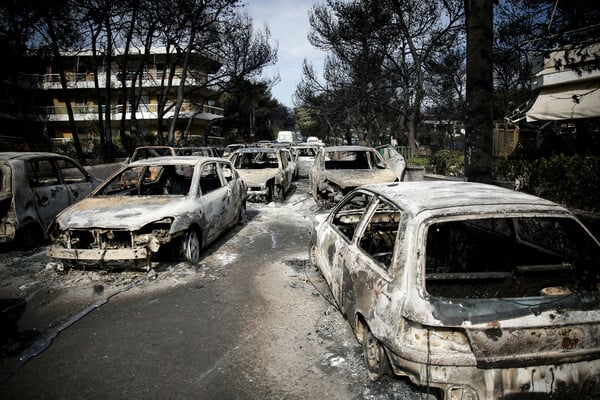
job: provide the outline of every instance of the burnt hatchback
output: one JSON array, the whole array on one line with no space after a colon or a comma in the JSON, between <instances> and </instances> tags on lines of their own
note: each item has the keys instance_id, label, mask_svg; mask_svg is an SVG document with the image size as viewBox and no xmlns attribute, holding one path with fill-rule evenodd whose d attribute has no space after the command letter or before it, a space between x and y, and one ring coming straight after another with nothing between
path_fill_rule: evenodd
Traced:
<instances>
[{"instance_id":1,"label":"burnt hatchback","mask_svg":"<svg viewBox=\"0 0 600 400\"><path fill-rule=\"evenodd\" d=\"M24 247L29 248L40 244L45 237L45 232L57 214L68 206L86 197L102 181L90 175L79 163L69 157L53 153L41 152L2 152L0 156L0 243L16 242Z\"/></svg>"},{"instance_id":2,"label":"burnt hatchback","mask_svg":"<svg viewBox=\"0 0 600 400\"><path fill-rule=\"evenodd\" d=\"M58 215L49 232L54 244L47 249L48 255L70 264L130 264L149 267L153 256L166 246L192 263L199 262L201 249L213 241L229 228L241 220L246 207L246 186L229 161L217 158L201 157L159 157L134 162L124 167L104 182L84 201L68 208Z\"/></svg>"},{"instance_id":3,"label":"burnt hatchback","mask_svg":"<svg viewBox=\"0 0 600 400\"><path fill-rule=\"evenodd\" d=\"M310 258L322 273L338 306L348 320L362 346L370 377L375 380L384 374L407 376L440 399L462 399L597 398L600 394L600 244L568 209L541 198L493 186L473 183L440 181L366 185L350 193L326 215L318 216L310 245Z\"/></svg>"},{"instance_id":4,"label":"burnt hatchback","mask_svg":"<svg viewBox=\"0 0 600 400\"><path fill-rule=\"evenodd\" d=\"M363 146L333 146L319 149L309 172L310 187L311 193L315 201L320 204L330 206L341 200L348 192L361 185L372 183L394 182L402 180L404 172L404 162L390 164L384 159L376 149Z\"/></svg>"}]
</instances>

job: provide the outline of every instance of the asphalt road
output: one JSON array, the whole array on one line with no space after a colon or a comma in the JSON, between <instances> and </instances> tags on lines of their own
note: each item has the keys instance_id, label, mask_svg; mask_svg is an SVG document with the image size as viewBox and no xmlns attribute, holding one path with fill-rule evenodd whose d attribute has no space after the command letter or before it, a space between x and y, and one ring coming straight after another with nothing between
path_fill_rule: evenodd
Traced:
<instances>
[{"instance_id":1,"label":"asphalt road","mask_svg":"<svg viewBox=\"0 0 600 400\"><path fill-rule=\"evenodd\" d=\"M283 203L251 204L243 223L205 250L203 259L199 265L166 261L157 264L151 273L131 272L126 275L118 272L79 271L59 272L41 251L25 254L3 253L1 299L16 297L27 299L27 308L17 321L16 334L30 338L3 355L0 399L375 399L412 399L421 397L406 380L385 378L377 382L369 382L362 361L361 349L345 320L328 301L328 292L319 273L308 266L307 247L313 215L319 211L307 193L307 182L299 181ZM17 270L25 264L29 265L31 272L13 277L6 271Z\"/></svg>"}]
</instances>

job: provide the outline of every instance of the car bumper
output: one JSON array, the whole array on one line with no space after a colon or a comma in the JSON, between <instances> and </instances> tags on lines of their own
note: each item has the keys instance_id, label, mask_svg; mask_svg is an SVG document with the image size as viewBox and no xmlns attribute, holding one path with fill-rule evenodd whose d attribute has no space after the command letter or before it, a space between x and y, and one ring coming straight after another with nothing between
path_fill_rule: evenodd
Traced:
<instances>
[{"instance_id":1,"label":"car bumper","mask_svg":"<svg viewBox=\"0 0 600 400\"><path fill-rule=\"evenodd\" d=\"M135 260L147 259L149 255L147 247L141 247L126 249L69 249L58 246L49 246L47 249L47 255L53 258L77 261L112 261Z\"/></svg>"},{"instance_id":2,"label":"car bumper","mask_svg":"<svg viewBox=\"0 0 600 400\"><path fill-rule=\"evenodd\" d=\"M597 398L600 394L600 359L561 364L506 368L495 368L485 369L474 366L441 365L427 365L402 359L393 353L389 354L395 374L400 375L409 375L414 382L420 385L436 388L445 393L445 399L461 399L488 400L501 398L520 399L536 398L550 394L556 398Z\"/></svg>"}]
</instances>

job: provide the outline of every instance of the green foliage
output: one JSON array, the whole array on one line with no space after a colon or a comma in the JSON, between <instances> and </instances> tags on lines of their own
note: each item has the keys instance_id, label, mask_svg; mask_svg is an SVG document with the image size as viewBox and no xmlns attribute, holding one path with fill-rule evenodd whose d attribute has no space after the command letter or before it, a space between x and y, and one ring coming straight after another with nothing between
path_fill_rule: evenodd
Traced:
<instances>
[{"instance_id":1,"label":"green foliage","mask_svg":"<svg viewBox=\"0 0 600 400\"><path fill-rule=\"evenodd\" d=\"M431 161L430 157L422 156L417 156L409 158L406 161L407 165L412 166L426 166L431 165Z\"/></svg>"},{"instance_id":2,"label":"green foliage","mask_svg":"<svg viewBox=\"0 0 600 400\"><path fill-rule=\"evenodd\" d=\"M432 154L431 158L431 162L434 166L437 174L452 176L460 176L464 175L464 150L454 150L444 149Z\"/></svg>"},{"instance_id":3,"label":"green foliage","mask_svg":"<svg viewBox=\"0 0 600 400\"><path fill-rule=\"evenodd\" d=\"M600 157L578 156L568 156L561 154L548 158L541 158L531 161L517 159L499 160L495 161L492 174L496 180L514 181L518 190L536 195L556 202L571 208L592 211L600 211L600 167Z\"/></svg>"}]
</instances>

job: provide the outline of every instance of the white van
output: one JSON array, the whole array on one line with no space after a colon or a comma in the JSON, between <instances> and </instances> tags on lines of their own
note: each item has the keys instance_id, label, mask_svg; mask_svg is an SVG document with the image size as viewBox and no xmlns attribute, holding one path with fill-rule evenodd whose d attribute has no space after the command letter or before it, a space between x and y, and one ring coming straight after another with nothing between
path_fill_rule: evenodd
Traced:
<instances>
[{"instance_id":1,"label":"white van","mask_svg":"<svg viewBox=\"0 0 600 400\"><path fill-rule=\"evenodd\" d=\"M295 133L292 131L279 131L277 139L278 144L279 143L295 143Z\"/></svg>"}]
</instances>

